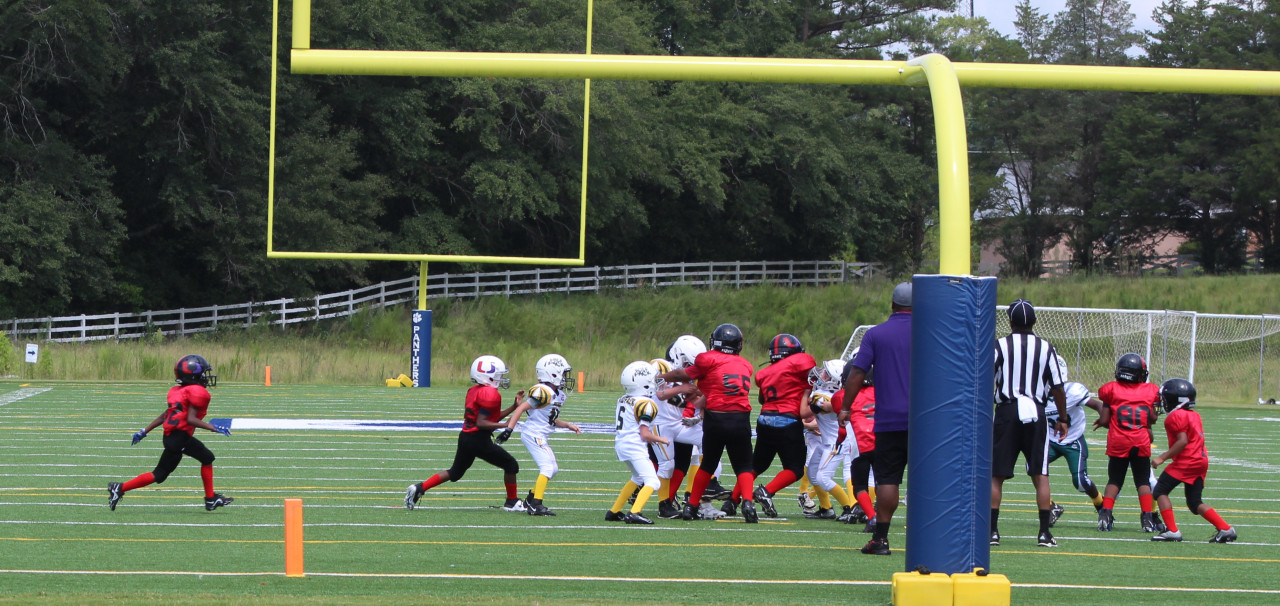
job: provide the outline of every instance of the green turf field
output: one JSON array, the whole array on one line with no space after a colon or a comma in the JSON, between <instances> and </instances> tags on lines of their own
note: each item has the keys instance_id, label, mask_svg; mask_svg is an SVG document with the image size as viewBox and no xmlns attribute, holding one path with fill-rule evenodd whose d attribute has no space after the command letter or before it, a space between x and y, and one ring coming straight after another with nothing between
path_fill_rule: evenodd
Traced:
<instances>
[{"instance_id":1,"label":"green turf field","mask_svg":"<svg viewBox=\"0 0 1280 606\"><path fill-rule=\"evenodd\" d=\"M411 513L403 508L404 487L450 465L456 430L234 430L233 435L197 434L216 453L216 488L237 500L217 512L204 511L197 464L188 458L165 484L128 493L114 513L106 507L106 485L152 469L162 448L158 433L131 447L129 436L163 410L166 384L6 383L0 385L0 603L192 602L242 603L622 604L653 603L888 604L890 575L904 568L903 508L895 520L891 557L862 556L862 527L802 518L792 487L777 496L780 517L747 526L740 518L717 522L658 521L652 528L603 522L603 514L629 475L614 458L612 435L556 435L551 439L562 468L545 495L558 517L532 517L494 509L503 499L501 472L479 461L463 481L433 489ZM992 570L1011 577L1014 604L1280 604L1280 407L1203 407L1212 465L1204 499L1240 532L1239 543L1207 545L1213 528L1181 507L1181 490L1173 494L1185 543L1157 544L1139 531L1137 501L1131 483L1120 494L1115 532L1098 534L1089 500L1071 488L1062 463L1054 463L1053 495L1068 508L1055 529L1058 549L1035 547L1036 514L1029 481L1009 480L1001 516L1002 546L992 548ZM213 390L210 418L411 421L460 419L463 389L223 385ZM284 578L283 505L285 497L304 500L306 579ZM561 418L580 423L612 423L615 393L572 394ZM521 463L521 497L537 474L517 436L506 445ZM1104 434L1096 431L1092 477L1105 484ZM656 520L656 498L645 511Z\"/></svg>"}]
</instances>

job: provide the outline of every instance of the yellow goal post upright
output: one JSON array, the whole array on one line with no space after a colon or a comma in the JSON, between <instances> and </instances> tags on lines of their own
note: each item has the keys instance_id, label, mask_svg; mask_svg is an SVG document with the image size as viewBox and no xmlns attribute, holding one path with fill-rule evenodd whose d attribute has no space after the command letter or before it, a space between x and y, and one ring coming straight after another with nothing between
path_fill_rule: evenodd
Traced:
<instances>
[{"instance_id":1,"label":"yellow goal post upright","mask_svg":"<svg viewBox=\"0 0 1280 606\"><path fill-rule=\"evenodd\" d=\"M290 54L292 74L573 79L605 79L929 86L934 107L938 162L940 241L939 276L915 276L917 287L935 288L938 278L962 286L971 281L970 205L967 143L961 87L982 87L1170 93L1280 95L1280 73L1256 71L1023 64L955 63L936 53L904 61L831 60L778 58L637 56L631 55L310 49L310 0L294 0L293 45ZM914 325L929 324L927 314L946 313L953 324L974 318L978 327L964 347L936 347L912 356L912 375L946 378L938 385L959 395L957 400L917 417L914 411L921 407L913 390L911 423L952 424L961 419L972 436L991 435L991 392L975 392L973 386L993 383L990 363L970 363L957 374L957 358L986 356L995 337L991 307L960 295L947 306L917 306ZM977 521L967 520L967 531L948 536L961 547L959 560L931 561L932 554L914 554L910 539L907 546L907 570L917 562L941 573L969 573L976 567L988 568L989 552L988 538L975 532L988 522L990 459L987 465L911 457L912 475L969 478L971 485L939 508L968 499ZM418 260L424 263L431 260L578 265L584 260L528 258L283 252L273 251L268 233L268 257ZM274 188L274 164L276 48L279 0L275 0L273 16L271 162L268 187ZM581 228L585 231L586 145L584 140L583 211ZM907 522L915 529L911 512L929 509L914 498ZM981 286L994 296L994 279ZM588 5L588 40L590 33L590 9Z\"/></svg>"}]
</instances>

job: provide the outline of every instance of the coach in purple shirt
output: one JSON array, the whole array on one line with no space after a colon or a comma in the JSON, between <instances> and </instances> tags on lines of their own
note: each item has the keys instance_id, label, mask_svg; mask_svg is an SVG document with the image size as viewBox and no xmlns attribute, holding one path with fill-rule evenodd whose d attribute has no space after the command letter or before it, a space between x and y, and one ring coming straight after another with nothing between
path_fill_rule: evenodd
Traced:
<instances>
[{"instance_id":1,"label":"coach in purple shirt","mask_svg":"<svg viewBox=\"0 0 1280 606\"><path fill-rule=\"evenodd\" d=\"M876 523L873 538L861 550L863 554L890 555L887 536L892 517L898 505L899 489L907 462L908 444L907 440L910 374L912 283L903 281L894 288L892 296L892 314L886 321L868 330L856 354L847 367L844 383L845 391L840 423L847 421L853 400L861 389L868 372L875 370L876 404L874 430L876 442L872 464L876 482Z\"/></svg>"}]
</instances>

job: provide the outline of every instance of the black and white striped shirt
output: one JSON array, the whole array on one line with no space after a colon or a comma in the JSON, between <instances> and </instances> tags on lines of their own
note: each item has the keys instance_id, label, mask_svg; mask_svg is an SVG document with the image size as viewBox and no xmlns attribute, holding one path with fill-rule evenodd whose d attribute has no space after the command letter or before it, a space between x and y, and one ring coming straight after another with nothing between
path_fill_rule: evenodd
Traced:
<instances>
[{"instance_id":1,"label":"black and white striped shirt","mask_svg":"<svg viewBox=\"0 0 1280 606\"><path fill-rule=\"evenodd\" d=\"M1064 383L1061 368L1057 362L1055 349L1048 341L1029 333L1013 333L996 341L995 354L995 388L994 399L997 404L1016 402L1017 395L1024 395L1033 398L1036 404L1042 407L1050 401L1050 389Z\"/></svg>"}]
</instances>

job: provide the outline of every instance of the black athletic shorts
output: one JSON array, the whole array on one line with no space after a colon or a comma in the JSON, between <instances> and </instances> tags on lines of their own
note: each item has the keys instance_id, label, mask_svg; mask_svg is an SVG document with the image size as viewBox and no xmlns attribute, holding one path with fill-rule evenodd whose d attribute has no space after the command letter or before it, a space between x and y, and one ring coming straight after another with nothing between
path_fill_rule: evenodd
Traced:
<instances>
[{"instance_id":1,"label":"black athletic shorts","mask_svg":"<svg viewBox=\"0 0 1280 606\"><path fill-rule=\"evenodd\" d=\"M720 462L722 456L726 450L735 476L744 473L752 473L752 451L750 417L750 412L724 412L706 411L703 423L703 456L700 468L712 473Z\"/></svg>"},{"instance_id":2,"label":"black athletic shorts","mask_svg":"<svg viewBox=\"0 0 1280 606\"><path fill-rule=\"evenodd\" d=\"M900 485L903 479L908 457L908 433L905 429L898 431L883 431L875 432L876 445L873 463L876 485Z\"/></svg>"},{"instance_id":3,"label":"black athletic shorts","mask_svg":"<svg viewBox=\"0 0 1280 606\"><path fill-rule=\"evenodd\" d=\"M994 413L992 465L992 477L1007 478L1014 477L1014 467L1020 453L1025 459L1027 475L1048 475L1049 445L1047 421L1042 407L1036 422L1021 424L1016 403L998 404Z\"/></svg>"}]
</instances>

